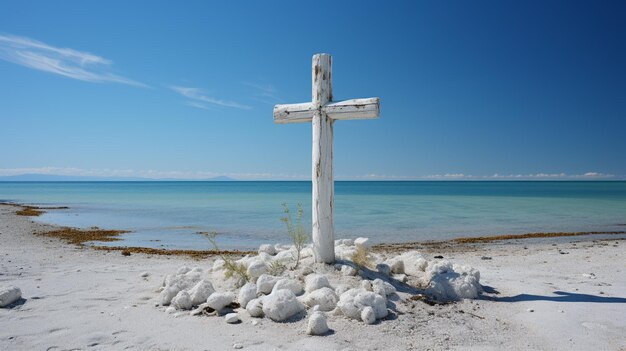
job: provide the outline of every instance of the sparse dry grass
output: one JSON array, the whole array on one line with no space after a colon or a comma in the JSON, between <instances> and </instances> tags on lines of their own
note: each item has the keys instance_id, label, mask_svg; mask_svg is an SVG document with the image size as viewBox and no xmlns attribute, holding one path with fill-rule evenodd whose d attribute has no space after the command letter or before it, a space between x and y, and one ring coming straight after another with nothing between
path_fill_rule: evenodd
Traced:
<instances>
[{"instance_id":1,"label":"sparse dry grass","mask_svg":"<svg viewBox=\"0 0 626 351\"><path fill-rule=\"evenodd\" d=\"M351 259L354 264L359 267L366 268L367 268L371 267L372 263L372 259L368 251L365 247L361 246L357 246L355 253L351 256Z\"/></svg>"}]
</instances>

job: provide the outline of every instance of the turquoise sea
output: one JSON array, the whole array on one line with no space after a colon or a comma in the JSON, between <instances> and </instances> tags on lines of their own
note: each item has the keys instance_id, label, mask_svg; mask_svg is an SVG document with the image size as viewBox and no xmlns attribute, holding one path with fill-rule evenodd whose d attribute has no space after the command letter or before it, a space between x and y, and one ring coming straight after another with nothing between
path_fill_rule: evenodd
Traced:
<instances>
[{"instance_id":1,"label":"turquoise sea","mask_svg":"<svg viewBox=\"0 0 626 351\"><path fill-rule=\"evenodd\" d=\"M376 242L399 242L509 233L568 231L605 231L626 230L626 182L522 181L465 182L393 181L364 182L338 181L335 185L335 238L369 237ZM69 206L68 210L51 210L35 220L68 226L125 229L133 231L123 236L125 241L111 244L116 245L195 249L206 249L211 247L198 231L217 231L221 247L234 249L253 248L264 242L287 242L284 225L280 220L282 213L281 202L289 203L294 211L296 203L302 203L305 210L305 225L310 226L311 183L306 181L167 182L0 182L0 200L40 205Z\"/></svg>"}]
</instances>

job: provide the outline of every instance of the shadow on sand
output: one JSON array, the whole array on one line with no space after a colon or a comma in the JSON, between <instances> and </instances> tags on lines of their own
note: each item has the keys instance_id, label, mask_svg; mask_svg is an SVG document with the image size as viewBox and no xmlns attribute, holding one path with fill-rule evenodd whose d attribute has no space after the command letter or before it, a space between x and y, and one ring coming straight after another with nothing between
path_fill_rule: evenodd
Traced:
<instances>
[{"instance_id":1,"label":"shadow on sand","mask_svg":"<svg viewBox=\"0 0 626 351\"><path fill-rule=\"evenodd\" d=\"M603 303L626 303L626 298L618 297L609 297L585 294L558 291L553 292L557 296L549 296L526 294L520 294L512 296L496 297L491 297L491 301L504 302L513 302L536 301L568 302L580 302Z\"/></svg>"}]
</instances>

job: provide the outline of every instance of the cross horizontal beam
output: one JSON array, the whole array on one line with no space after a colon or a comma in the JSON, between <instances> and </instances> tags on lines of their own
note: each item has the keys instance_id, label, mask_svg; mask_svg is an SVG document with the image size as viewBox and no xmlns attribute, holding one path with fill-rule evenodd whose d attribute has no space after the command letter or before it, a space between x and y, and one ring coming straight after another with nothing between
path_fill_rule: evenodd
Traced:
<instances>
[{"instance_id":1,"label":"cross horizontal beam","mask_svg":"<svg viewBox=\"0 0 626 351\"><path fill-rule=\"evenodd\" d=\"M367 98L353 99L336 102L331 102L321 107L322 111L330 118L336 120L371 119L379 118L380 103L380 99L376 97L374 98ZM304 103L276 105L274 108L274 122L279 124L311 122L316 109L312 102Z\"/></svg>"}]
</instances>

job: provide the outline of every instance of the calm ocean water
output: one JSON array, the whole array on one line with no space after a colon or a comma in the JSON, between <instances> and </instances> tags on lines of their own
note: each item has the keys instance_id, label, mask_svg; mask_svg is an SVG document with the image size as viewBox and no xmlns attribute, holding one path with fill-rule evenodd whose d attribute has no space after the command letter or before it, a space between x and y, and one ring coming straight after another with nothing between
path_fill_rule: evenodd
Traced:
<instances>
[{"instance_id":1,"label":"calm ocean water","mask_svg":"<svg viewBox=\"0 0 626 351\"><path fill-rule=\"evenodd\" d=\"M336 238L369 237L378 242L395 242L440 239L467 236L556 231L579 231L626 230L626 182L425 182L342 182L335 184L335 228ZM195 232L216 230L219 234L218 241L223 248L253 248L264 242L287 242L284 225L279 219L282 215L281 202L291 203L293 211L298 201L304 205L307 228L310 223L311 182L258 182L0 182L0 200L43 205L66 205L71 209L50 211L36 219L43 222L80 227L98 226L105 228L128 229L133 231L124 235L123 245L156 247L205 249L210 247L204 238Z\"/></svg>"}]
</instances>

